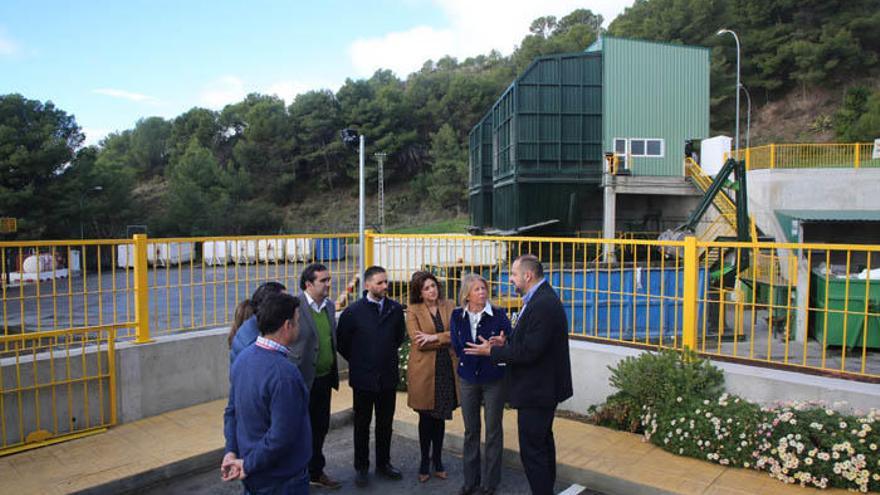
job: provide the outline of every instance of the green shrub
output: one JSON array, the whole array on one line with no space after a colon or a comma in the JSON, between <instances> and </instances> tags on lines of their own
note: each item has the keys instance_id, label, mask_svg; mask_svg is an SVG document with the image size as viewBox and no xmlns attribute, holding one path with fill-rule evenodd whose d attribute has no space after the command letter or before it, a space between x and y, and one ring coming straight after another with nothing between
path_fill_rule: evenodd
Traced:
<instances>
[{"instance_id":1,"label":"green shrub","mask_svg":"<svg viewBox=\"0 0 880 495\"><path fill-rule=\"evenodd\" d=\"M611 384L619 390L603 404L589 411L591 421L599 425L643 434L651 442L670 452L730 466L762 470L785 483L822 488L837 487L863 492L880 490L880 412L873 410L866 414L842 414L814 403L795 403L763 408L742 398L723 393L723 372L689 352L662 351L625 359L612 369Z\"/></svg>"},{"instance_id":2,"label":"green shrub","mask_svg":"<svg viewBox=\"0 0 880 495\"><path fill-rule=\"evenodd\" d=\"M398 391L407 391L407 372L410 350L410 342L407 338L398 350L399 358L399 376Z\"/></svg>"},{"instance_id":3,"label":"green shrub","mask_svg":"<svg viewBox=\"0 0 880 495\"><path fill-rule=\"evenodd\" d=\"M590 406L587 414L589 421L599 426L607 427L619 430L635 433L641 432L641 422L638 415L639 411L638 406L633 399L624 396L619 392L608 397L605 403L599 406Z\"/></svg>"},{"instance_id":4,"label":"green shrub","mask_svg":"<svg viewBox=\"0 0 880 495\"><path fill-rule=\"evenodd\" d=\"M680 352L673 350L663 350L656 353L646 352L637 357L627 357L616 366L609 367L611 373L610 384L619 390L601 406L591 412L591 420L597 424L602 423L629 431L640 431L639 424L645 407L655 411L664 411L678 396L687 399L716 399L723 389L723 373L706 361L698 358L693 352Z\"/></svg>"}]
</instances>

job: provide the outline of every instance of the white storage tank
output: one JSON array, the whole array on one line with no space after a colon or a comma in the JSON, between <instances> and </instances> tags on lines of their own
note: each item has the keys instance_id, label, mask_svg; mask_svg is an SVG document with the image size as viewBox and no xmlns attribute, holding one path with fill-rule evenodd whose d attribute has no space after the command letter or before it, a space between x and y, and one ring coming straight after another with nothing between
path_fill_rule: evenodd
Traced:
<instances>
[{"instance_id":1,"label":"white storage tank","mask_svg":"<svg viewBox=\"0 0 880 495\"><path fill-rule=\"evenodd\" d=\"M205 241L203 244L203 259L205 264L210 266L225 265L229 263L230 241L220 240L215 241Z\"/></svg>"},{"instance_id":2,"label":"white storage tank","mask_svg":"<svg viewBox=\"0 0 880 495\"><path fill-rule=\"evenodd\" d=\"M185 242L155 242L148 245L147 253L148 263L153 266L158 266L162 267L176 265L190 262L194 257L194 244Z\"/></svg>"},{"instance_id":3,"label":"white storage tank","mask_svg":"<svg viewBox=\"0 0 880 495\"><path fill-rule=\"evenodd\" d=\"M282 239L262 239L257 241L257 246L258 260L262 262L273 262L282 261L284 258L284 243Z\"/></svg>"},{"instance_id":4,"label":"white storage tank","mask_svg":"<svg viewBox=\"0 0 880 495\"><path fill-rule=\"evenodd\" d=\"M230 254L232 261L241 264L250 264L256 262L257 258L257 240L235 240L230 242Z\"/></svg>"},{"instance_id":5,"label":"white storage tank","mask_svg":"<svg viewBox=\"0 0 880 495\"><path fill-rule=\"evenodd\" d=\"M116 266L120 268L134 268L134 245L130 244L119 244L117 247Z\"/></svg>"},{"instance_id":6,"label":"white storage tank","mask_svg":"<svg viewBox=\"0 0 880 495\"><path fill-rule=\"evenodd\" d=\"M308 238L296 238L294 239L286 239L285 244L285 257L288 262L304 262L312 260L312 240Z\"/></svg>"},{"instance_id":7,"label":"white storage tank","mask_svg":"<svg viewBox=\"0 0 880 495\"><path fill-rule=\"evenodd\" d=\"M22 265L22 273L42 273L51 272L58 268L54 258L51 254L40 254L38 255L33 255L26 257Z\"/></svg>"},{"instance_id":8,"label":"white storage tank","mask_svg":"<svg viewBox=\"0 0 880 495\"><path fill-rule=\"evenodd\" d=\"M700 165L704 173L714 177L721 169L725 161L725 155L730 156L732 148L732 138L722 135L702 140L700 144Z\"/></svg>"}]
</instances>

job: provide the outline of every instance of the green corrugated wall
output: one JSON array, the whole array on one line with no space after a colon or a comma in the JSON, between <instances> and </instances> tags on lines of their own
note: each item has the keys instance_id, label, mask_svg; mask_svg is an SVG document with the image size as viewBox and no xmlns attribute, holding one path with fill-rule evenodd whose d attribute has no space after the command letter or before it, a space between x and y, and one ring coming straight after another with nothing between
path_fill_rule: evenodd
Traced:
<instances>
[{"instance_id":1,"label":"green corrugated wall","mask_svg":"<svg viewBox=\"0 0 880 495\"><path fill-rule=\"evenodd\" d=\"M601 50L603 55L603 150L613 150L615 138L664 138L664 157L633 157L630 169L633 175L646 176L683 176L684 143L688 139L704 139L709 135L709 50L705 48L648 42L604 36L600 44L595 45L588 50Z\"/></svg>"}]
</instances>

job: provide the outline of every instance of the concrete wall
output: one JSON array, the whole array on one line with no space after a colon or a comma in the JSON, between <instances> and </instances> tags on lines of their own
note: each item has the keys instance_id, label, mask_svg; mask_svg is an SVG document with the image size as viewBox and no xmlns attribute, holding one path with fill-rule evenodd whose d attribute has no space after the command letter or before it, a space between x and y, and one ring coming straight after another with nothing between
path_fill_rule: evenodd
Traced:
<instances>
[{"instance_id":1,"label":"concrete wall","mask_svg":"<svg viewBox=\"0 0 880 495\"><path fill-rule=\"evenodd\" d=\"M209 330L189 332L173 336L159 337L155 341L145 344L123 343L117 347L117 372L119 422L127 422L181 408L226 397L228 390L228 364L227 327Z\"/></svg>"},{"instance_id":2,"label":"concrete wall","mask_svg":"<svg viewBox=\"0 0 880 495\"><path fill-rule=\"evenodd\" d=\"M880 404L880 385L805 374L724 362L712 363L724 371L727 390L754 402L770 404L780 401L800 401L821 400L831 404L838 402L846 402L848 406L842 408L867 410ZM608 383L611 373L608 367L615 365L627 357L640 355L643 351L626 347L571 340L570 346L574 391L574 397L560 405L561 409L581 414L585 413L589 406L603 403L606 397L616 391Z\"/></svg>"},{"instance_id":3,"label":"concrete wall","mask_svg":"<svg viewBox=\"0 0 880 495\"><path fill-rule=\"evenodd\" d=\"M78 346L68 351L44 352L36 355L26 354L19 359L5 358L0 361L0 388L3 392L3 412L0 418L4 425L0 446L17 443L29 434L41 428L58 435L110 422L109 378L101 377L109 372L107 347L100 353L92 346ZM226 339L228 329L224 327L160 337L146 344L118 343L115 350L117 410L117 423L125 423L202 403L224 398L228 395L228 349ZM348 369L345 361L340 357L340 369ZM21 393L7 391L23 389Z\"/></svg>"},{"instance_id":4,"label":"concrete wall","mask_svg":"<svg viewBox=\"0 0 880 495\"><path fill-rule=\"evenodd\" d=\"M228 389L229 358L227 340L228 327L190 332L172 336L161 337L150 343L142 344L125 343L118 346L117 353L119 412L119 422L127 422L202 403L227 397ZM340 370L347 370L347 363L338 355Z\"/></svg>"},{"instance_id":5,"label":"concrete wall","mask_svg":"<svg viewBox=\"0 0 880 495\"><path fill-rule=\"evenodd\" d=\"M749 209L760 229L780 242L785 242L786 236L774 214L774 210L785 209L834 210L845 209L861 209L880 210L880 197L877 193L877 186L880 182L880 169L765 169L748 172L748 181Z\"/></svg>"},{"instance_id":6,"label":"concrete wall","mask_svg":"<svg viewBox=\"0 0 880 495\"><path fill-rule=\"evenodd\" d=\"M225 328L157 338L154 342L138 345L131 343L120 344L116 351L117 374L118 422L123 423L226 397L228 390L228 354ZM86 386L79 384L42 387L37 395L31 390L20 394L4 392L5 444L17 443L22 436L19 430L19 409L24 422L24 436L39 428L61 433L99 423L102 411L109 418L109 381L94 379ZM865 410L880 404L880 385L721 362L716 363L725 373L728 390L756 402L767 403L790 400L823 400L829 403L845 401L853 408ZM628 356L638 356L642 351L626 347L571 340L570 344L575 396L562 404L561 409L584 414L590 405L600 404L615 391L609 384L610 369ZM14 357L0 360L4 390L34 383L34 368L40 384L65 378L82 376L83 369L93 376L98 374L99 358L93 349L86 349L85 355L80 352L42 354L37 356L36 367L32 362L21 362L16 375ZM53 422L51 403L53 396L56 404L57 427ZM106 372L107 356L106 352L101 354L100 369ZM89 411L85 411L83 397L88 397ZM39 425L36 419L36 404L40 408ZM341 370L348 368L344 361L340 361ZM68 397L74 407L68 411Z\"/></svg>"}]
</instances>

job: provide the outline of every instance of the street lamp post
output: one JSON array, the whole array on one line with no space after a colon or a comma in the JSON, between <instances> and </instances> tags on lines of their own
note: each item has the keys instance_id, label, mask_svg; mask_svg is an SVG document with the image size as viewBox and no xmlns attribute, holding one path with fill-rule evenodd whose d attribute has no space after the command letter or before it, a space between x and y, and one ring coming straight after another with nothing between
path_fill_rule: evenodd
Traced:
<instances>
[{"instance_id":1,"label":"street lamp post","mask_svg":"<svg viewBox=\"0 0 880 495\"><path fill-rule=\"evenodd\" d=\"M746 149L750 149L750 122L751 104L750 93L745 85L741 85L741 87L744 92L746 96L747 102L747 127L745 144Z\"/></svg>"},{"instance_id":2,"label":"street lamp post","mask_svg":"<svg viewBox=\"0 0 880 495\"><path fill-rule=\"evenodd\" d=\"M736 74L736 109L735 140L734 145L737 159L740 159L739 155L740 133L739 135L740 111L740 90L741 86L740 79L740 63L741 55L740 42L737 34L733 31L725 28L718 31L715 35L731 34L735 39L737 51Z\"/></svg>"},{"instance_id":3,"label":"street lamp post","mask_svg":"<svg viewBox=\"0 0 880 495\"><path fill-rule=\"evenodd\" d=\"M80 238L84 240L84 224L83 220L84 200L87 194L91 192L99 192L103 190L102 186L98 185L91 188L81 193L79 199L79 214Z\"/></svg>"},{"instance_id":4,"label":"street lamp post","mask_svg":"<svg viewBox=\"0 0 880 495\"><path fill-rule=\"evenodd\" d=\"M365 288L363 277L366 267L364 266L365 262L365 176L365 137L352 129L346 128L341 131L341 137L344 144L351 147L358 143L359 153L359 225L358 229L359 245L359 285L358 298Z\"/></svg>"}]
</instances>

